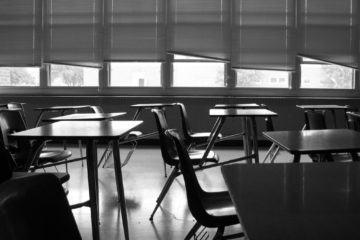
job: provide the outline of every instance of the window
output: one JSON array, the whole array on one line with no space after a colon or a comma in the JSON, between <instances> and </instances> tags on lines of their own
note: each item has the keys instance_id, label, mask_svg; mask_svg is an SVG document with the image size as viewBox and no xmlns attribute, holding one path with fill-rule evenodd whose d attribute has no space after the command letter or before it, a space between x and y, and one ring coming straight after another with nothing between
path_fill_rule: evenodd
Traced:
<instances>
[{"instance_id":1,"label":"window","mask_svg":"<svg viewBox=\"0 0 360 240\"><path fill-rule=\"evenodd\" d=\"M236 70L236 74L237 78L236 87L243 88L289 88L290 76L289 72L283 71L261 70L252 70L242 69L240 70Z\"/></svg>"},{"instance_id":2,"label":"window","mask_svg":"<svg viewBox=\"0 0 360 240\"><path fill-rule=\"evenodd\" d=\"M178 55L174 55L173 72L173 81L172 86L175 87L225 87L225 63L213 61L208 59Z\"/></svg>"},{"instance_id":3,"label":"window","mask_svg":"<svg viewBox=\"0 0 360 240\"><path fill-rule=\"evenodd\" d=\"M311 59L307 58L302 58L301 69L301 88L327 89L354 89L355 70L351 68L333 64L326 63Z\"/></svg>"},{"instance_id":4,"label":"window","mask_svg":"<svg viewBox=\"0 0 360 240\"><path fill-rule=\"evenodd\" d=\"M99 69L95 68L66 65L50 64L50 80L49 85L59 87L88 87L99 86Z\"/></svg>"},{"instance_id":5,"label":"window","mask_svg":"<svg viewBox=\"0 0 360 240\"><path fill-rule=\"evenodd\" d=\"M137 87L161 87L161 68L162 64L159 62L122 62L120 63L110 63L110 86L114 87L114 86Z\"/></svg>"},{"instance_id":6,"label":"window","mask_svg":"<svg viewBox=\"0 0 360 240\"><path fill-rule=\"evenodd\" d=\"M40 85L40 69L37 67L0 67L0 86L28 86L35 87Z\"/></svg>"}]
</instances>

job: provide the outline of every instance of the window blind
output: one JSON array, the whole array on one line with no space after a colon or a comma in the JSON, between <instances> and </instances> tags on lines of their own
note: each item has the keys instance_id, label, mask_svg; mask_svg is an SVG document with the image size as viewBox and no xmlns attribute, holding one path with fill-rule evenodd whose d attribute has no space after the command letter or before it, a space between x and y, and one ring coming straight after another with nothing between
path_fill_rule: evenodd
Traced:
<instances>
[{"instance_id":1,"label":"window blind","mask_svg":"<svg viewBox=\"0 0 360 240\"><path fill-rule=\"evenodd\" d=\"M0 65L23 66L35 66L40 65L41 61L41 4L41 0L2 0L0 3Z\"/></svg>"},{"instance_id":2,"label":"window blind","mask_svg":"<svg viewBox=\"0 0 360 240\"><path fill-rule=\"evenodd\" d=\"M233 68L261 69L266 70L282 70L291 71L295 70L295 55L296 51L295 32L295 7L294 0L233 0L232 29L232 47L231 64Z\"/></svg>"},{"instance_id":3,"label":"window blind","mask_svg":"<svg viewBox=\"0 0 360 240\"><path fill-rule=\"evenodd\" d=\"M160 61L165 59L165 0L107 0L105 6L105 60L110 61L128 61L137 60L144 61L151 60Z\"/></svg>"},{"instance_id":4,"label":"window blind","mask_svg":"<svg viewBox=\"0 0 360 240\"><path fill-rule=\"evenodd\" d=\"M357 25L357 6L355 6L357 1L353 0L305 0L300 2L299 30L301 38L299 49L299 53L313 58L331 62L352 67L357 67L358 40Z\"/></svg>"},{"instance_id":5,"label":"window blind","mask_svg":"<svg viewBox=\"0 0 360 240\"><path fill-rule=\"evenodd\" d=\"M101 0L45 0L44 5L45 12L44 17L45 44L44 61L50 63L61 63L72 64L82 66L101 67L103 62L102 47L102 14L103 6Z\"/></svg>"},{"instance_id":6,"label":"window blind","mask_svg":"<svg viewBox=\"0 0 360 240\"><path fill-rule=\"evenodd\" d=\"M167 50L170 52L175 52L181 54L218 59L223 60L230 60L230 0L169 0L168 12L167 37L168 43Z\"/></svg>"}]
</instances>

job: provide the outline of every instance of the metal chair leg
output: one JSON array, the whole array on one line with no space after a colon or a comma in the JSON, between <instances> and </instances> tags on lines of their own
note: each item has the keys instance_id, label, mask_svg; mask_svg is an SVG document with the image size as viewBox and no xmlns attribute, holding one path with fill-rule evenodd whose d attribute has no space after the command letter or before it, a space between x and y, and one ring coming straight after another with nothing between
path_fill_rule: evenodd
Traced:
<instances>
[{"instance_id":1,"label":"metal chair leg","mask_svg":"<svg viewBox=\"0 0 360 240\"><path fill-rule=\"evenodd\" d=\"M149 219L151 222L153 219L153 217L155 213L159 207L161 203L169 189L172 183L179 174L179 169L178 167L174 167L174 168L167 180L165 184L156 201L156 205Z\"/></svg>"},{"instance_id":2,"label":"metal chair leg","mask_svg":"<svg viewBox=\"0 0 360 240\"><path fill-rule=\"evenodd\" d=\"M184 239L185 240L189 240L194 237L195 240L197 230L202 226L197 222L195 224L188 233Z\"/></svg>"}]
</instances>

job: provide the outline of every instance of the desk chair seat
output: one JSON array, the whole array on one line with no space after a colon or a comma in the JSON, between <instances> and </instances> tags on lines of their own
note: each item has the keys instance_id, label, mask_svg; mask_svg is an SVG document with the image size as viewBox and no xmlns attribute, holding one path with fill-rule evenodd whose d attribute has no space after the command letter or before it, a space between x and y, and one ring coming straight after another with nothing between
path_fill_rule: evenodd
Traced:
<instances>
[{"instance_id":1,"label":"desk chair seat","mask_svg":"<svg viewBox=\"0 0 360 240\"><path fill-rule=\"evenodd\" d=\"M234 234L226 236L223 236L225 227L232 225L239 224L239 220L237 216L229 194L227 191L215 192L207 192L202 189L198 181L190 158L185 146L184 139L180 136L176 130L167 130L166 135L172 139L175 143L179 158L181 171L184 179L188 204L190 211L197 222L184 239L190 239L195 236L198 229L202 226L210 228L217 228L217 231L213 239L229 239L243 237L243 233Z\"/></svg>"},{"instance_id":2,"label":"desk chair seat","mask_svg":"<svg viewBox=\"0 0 360 240\"><path fill-rule=\"evenodd\" d=\"M22 240L27 239L46 240L50 239L55 240L62 240L66 239L77 240L81 240L81 236L61 185L56 177L51 174L43 173L25 177L12 178L0 184L0 233L1 239L12 240Z\"/></svg>"},{"instance_id":3,"label":"desk chair seat","mask_svg":"<svg viewBox=\"0 0 360 240\"><path fill-rule=\"evenodd\" d=\"M156 205L150 217L150 221L152 221L155 214L165 196L176 177L180 175L181 173L179 165L180 163L179 159L179 155L177 154L176 149L174 144L169 137L165 135L165 131L169 129L164 110L162 109L153 109L152 111L154 114L159 135L161 152L164 163L165 169L167 165L174 167L156 201ZM204 162L202 158L205 152L204 150L197 150L195 149L188 152L189 157L192 165L198 165ZM205 160L207 162L218 163L219 159L218 155L215 152L211 151Z\"/></svg>"}]
</instances>

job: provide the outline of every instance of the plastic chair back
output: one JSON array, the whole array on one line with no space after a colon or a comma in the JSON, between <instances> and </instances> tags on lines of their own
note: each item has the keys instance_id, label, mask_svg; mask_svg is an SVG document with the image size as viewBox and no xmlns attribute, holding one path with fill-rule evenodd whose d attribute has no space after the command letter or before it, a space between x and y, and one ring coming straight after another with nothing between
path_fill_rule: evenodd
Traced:
<instances>
[{"instance_id":1,"label":"plastic chair back","mask_svg":"<svg viewBox=\"0 0 360 240\"><path fill-rule=\"evenodd\" d=\"M27 239L46 240L50 239L55 240L80 240L81 236L73 216L63 189L59 181L53 174L38 174L31 176L10 179L0 185L0 233L1 239L12 240L22 240Z\"/></svg>"},{"instance_id":2,"label":"plastic chair back","mask_svg":"<svg viewBox=\"0 0 360 240\"><path fill-rule=\"evenodd\" d=\"M308 130L314 130L327 129L324 112L322 111L305 111L305 122Z\"/></svg>"},{"instance_id":3,"label":"plastic chair back","mask_svg":"<svg viewBox=\"0 0 360 240\"><path fill-rule=\"evenodd\" d=\"M188 115L186 109L184 105L185 104L180 103L176 103L177 106L179 106L181 118L182 128L183 135L185 139L186 142L191 142L192 137L191 139L192 129L191 131Z\"/></svg>"},{"instance_id":4,"label":"plastic chair back","mask_svg":"<svg viewBox=\"0 0 360 240\"><path fill-rule=\"evenodd\" d=\"M101 106L93 105L91 106L90 107L94 114L95 113L104 113L104 112Z\"/></svg>"},{"instance_id":5,"label":"plastic chair back","mask_svg":"<svg viewBox=\"0 0 360 240\"><path fill-rule=\"evenodd\" d=\"M28 128L28 124L26 119L25 110L23 105L24 105L23 103L15 102L9 102L7 105L7 109L12 110L18 110L20 113L22 117L25 124L26 128Z\"/></svg>"},{"instance_id":6,"label":"plastic chair back","mask_svg":"<svg viewBox=\"0 0 360 240\"><path fill-rule=\"evenodd\" d=\"M162 156L165 163L172 166L176 166L180 163L179 162L176 158L177 156L177 152L175 146L173 142L170 138L165 135L165 131L169 129L164 110L162 109L152 109L153 114L154 113L156 124L158 131Z\"/></svg>"}]
</instances>

